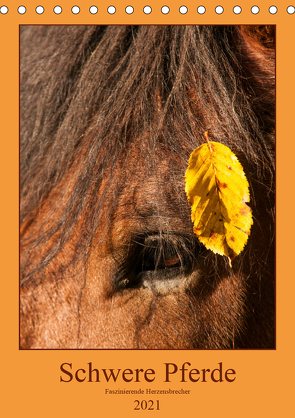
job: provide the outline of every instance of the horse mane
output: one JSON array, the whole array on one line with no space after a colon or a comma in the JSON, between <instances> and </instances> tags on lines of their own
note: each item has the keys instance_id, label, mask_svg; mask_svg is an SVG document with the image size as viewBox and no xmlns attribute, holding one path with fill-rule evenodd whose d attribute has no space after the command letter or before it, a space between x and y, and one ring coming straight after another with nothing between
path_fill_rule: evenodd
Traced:
<instances>
[{"instance_id":1,"label":"horse mane","mask_svg":"<svg viewBox=\"0 0 295 418\"><path fill-rule=\"evenodd\" d=\"M159 145L169 153L179 156L180 164L179 172L184 174L190 152L204 141L203 132L209 129L211 139L225 144L233 150L247 169L251 190L259 183L264 197L271 204L265 206L273 207L274 139L275 126L274 89L275 84L274 27L218 26L21 26L21 171L20 180L21 212L22 283L26 283L48 266L66 247L71 249L71 261L78 255L84 257L103 216L105 220L106 235L124 187L130 180L130 173L124 169L131 160L135 145L144 156L145 164L141 170L147 174L152 170ZM65 259L63 265L70 261Z\"/></svg>"}]
</instances>

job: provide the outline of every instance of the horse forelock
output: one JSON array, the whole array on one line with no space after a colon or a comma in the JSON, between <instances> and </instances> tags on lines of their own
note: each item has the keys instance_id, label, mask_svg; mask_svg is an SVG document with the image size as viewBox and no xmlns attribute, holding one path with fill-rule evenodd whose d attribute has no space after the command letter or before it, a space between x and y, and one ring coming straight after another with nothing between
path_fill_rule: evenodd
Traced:
<instances>
[{"instance_id":1,"label":"horse forelock","mask_svg":"<svg viewBox=\"0 0 295 418\"><path fill-rule=\"evenodd\" d=\"M34 50L34 60L39 66L32 65L31 45L24 30L22 45L22 96L24 100L22 126L22 209L24 261L23 268L25 282L51 263L59 254L63 254L61 263L52 264L55 269L66 266L75 259L80 251L82 261L89 249L101 245L115 249L117 240L121 246L120 231L125 235L130 229L126 245L157 230L169 241L169 233L175 229L191 231L189 212L183 189L185 168L190 152L204 141L203 132L209 129L211 138L230 146L248 170L252 191L263 178L262 196L254 196L254 205L263 198L273 201L271 192L274 163L272 139L274 134L273 81L272 51L257 37L254 43L247 30L236 27L149 27L57 27L28 29L35 31L34 41L50 42L45 49ZM187 224L180 220L180 213L186 214ZM60 34L64 35L65 42L60 44ZM255 75L253 70L258 66L260 70Z\"/></svg>"}]
</instances>

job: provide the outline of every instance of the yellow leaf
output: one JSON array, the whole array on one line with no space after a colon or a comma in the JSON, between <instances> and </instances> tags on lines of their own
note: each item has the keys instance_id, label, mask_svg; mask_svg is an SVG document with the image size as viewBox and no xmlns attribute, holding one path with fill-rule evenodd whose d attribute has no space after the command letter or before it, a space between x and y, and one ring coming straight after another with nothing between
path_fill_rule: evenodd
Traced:
<instances>
[{"instance_id":1,"label":"yellow leaf","mask_svg":"<svg viewBox=\"0 0 295 418\"><path fill-rule=\"evenodd\" d=\"M231 261L242 251L247 241L253 221L251 209L246 203L250 201L249 185L241 164L229 148L222 144L208 141L207 133L205 133L207 141L192 152L186 173L186 192L188 200L191 205L191 218L194 224L194 231L206 248L218 254L227 256L231 266Z\"/></svg>"}]
</instances>

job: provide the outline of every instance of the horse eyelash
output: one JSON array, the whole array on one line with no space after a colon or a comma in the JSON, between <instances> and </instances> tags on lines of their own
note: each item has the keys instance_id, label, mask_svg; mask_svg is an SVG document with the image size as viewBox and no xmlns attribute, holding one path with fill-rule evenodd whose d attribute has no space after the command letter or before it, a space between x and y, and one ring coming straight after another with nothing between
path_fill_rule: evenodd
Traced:
<instances>
[{"instance_id":1,"label":"horse eyelash","mask_svg":"<svg viewBox=\"0 0 295 418\"><path fill-rule=\"evenodd\" d=\"M118 280L128 286L132 281L131 276L137 277L139 273L146 271L160 271L166 269L178 267L186 271L191 271L197 258L205 249L201 244L190 237L184 237L179 235L167 236L164 234L152 234L145 236L140 236L132 239L127 256L124 261L122 261ZM172 260L171 264L164 265L168 260ZM173 263L174 256L175 263Z\"/></svg>"}]
</instances>

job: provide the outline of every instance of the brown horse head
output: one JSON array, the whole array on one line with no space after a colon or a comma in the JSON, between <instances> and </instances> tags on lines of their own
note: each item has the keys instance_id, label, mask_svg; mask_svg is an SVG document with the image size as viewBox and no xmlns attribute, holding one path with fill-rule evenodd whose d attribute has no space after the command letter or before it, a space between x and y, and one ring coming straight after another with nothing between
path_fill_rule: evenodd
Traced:
<instances>
[{"instance_id":1,"label":"brown horse head","mask_svg":"<svg viewBox=\"0 0 295 418\"><path fill-rule=\"evenodd\" d=\"M274 28L264 26L101 26L28 26L21 29L21 348L139 348L143 349L274 348L274 343L274 73ZM194 233L184 186L184 177L190 153L203 142L206 129L211 139L229 146L241 162L250 184L251 206L254 222L245 250L229 265L226 258L206 250Z\"/></svg>"}]
</instances>

